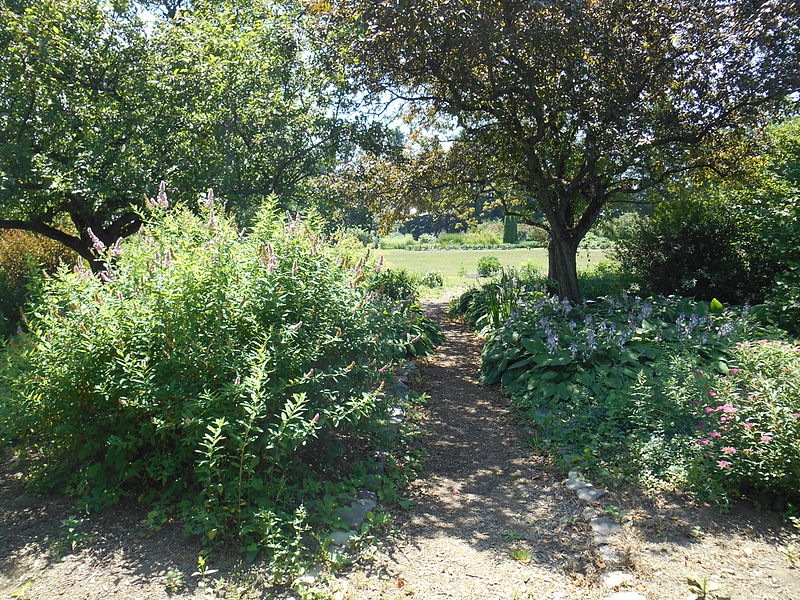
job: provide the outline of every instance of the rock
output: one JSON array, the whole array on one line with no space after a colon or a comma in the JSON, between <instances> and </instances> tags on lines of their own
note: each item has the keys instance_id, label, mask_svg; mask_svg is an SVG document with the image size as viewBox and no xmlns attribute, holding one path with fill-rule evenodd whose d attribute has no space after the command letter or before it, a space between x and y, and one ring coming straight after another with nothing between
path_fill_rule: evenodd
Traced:
<instances>
[{"instance_id":1,"label":"rock","mask_svg":"<svg viewBox=\"0 0 800 600\"><path fill-rule=\"evenodd\" d=\"M388 423L391 424L399 424L404 420L405 416L405 412L403 408L399 406L394 406L390 412Z\"/></svg>"},{"instance_id":2,"label":"rock","mask_svg":"<svg viewBox=\"0 0 800 600\"><path fill-rule=\"evenodd\" d=\"M333 531L329 538L332 544L338 546L345 546L349 543L350 539L356 536L358 532L351 530L347 531L340 529L336 529L338 530Z\"/></svg>"},{"instance_id":3,"label":"rock","mask_svg":"<svg viewBox=\"0 0 800 600\"><path fill-rule=\"evenodd\" d=\"M597 545L607 544L614 536L622 531L622 526L618 523L606 517L597 517L590 520L591 527L594 534L594 543Z\"/></svg>"},{"instance_id":4,"label":"rock","mask_svg":"<svg viewBox=\"0 0 800 600\"><path fill-rule=\"evenodd\" d=\"M297 578L296 582L307 585L313 585L319 577L323 570L322 565L313 565L301 576Z\"/></svg>"},{"instance_id":5,"label":"rock","mask_svg":"<svg viewBox=\"0 0 800 600\"><path fill-rule=\"evenodd\" d=\"M568 473L568 478L573 479L579 479L580 477L579 472L576 470L570 470Z\"/></svg>"},{"instance_id":6,"label":"rock","mask_svg":"<svg viewBox=\"0 0 800 600\"><path fill-rule=\"evenodd\" d=\"M404 402L409 392L409 387L402 382L397 382L392 386L391 391L392 395L396 397Z\"/></svg>"},{"instance_id":7,"label":"rock","mask_svg":"<svg viewBox=\"0 0 800 600\"><path fill-rule=\"evenodd\" d=\"M364 521L368 513L374 509L376 505L376 500L369 498L362 498L352 502L349 507L340 509L339 513L341 517L350 527L355 529L359 528Z\"/></svg>"},{"instance_id":8,"label":"rock","mask_svg":"<svg viewBox=\"0 0 800 600\"><path fill-rule=\"evenodd\" d=\"M629 585L633 582L633 578L630 574L623 571L616 570L605 573L601 576L601 582L605 587L612 588L616 588L622 585Z\"/></svg>"},{"instance_id":9,"label":"rock","mask_svg":"<svg viewBox=\"0 0 800 600\"><path fill-rule=\"evenodd\" d=\"M599 512L596 508L587 506L583 509L581 514L583 519L587 521L590 521L595 518L599 516Z\"/></svg>"},{"instance_id":10,"label":"rock","mask_svg":"<svg viewBox=\"0 0 800 600\"><path fill-rule=\"evenodd\" d=\"M607 490L596 488L588 487L584 487L577 490L577 495L578 499L584 502L590 503L595 502L602 496L607 493Z\"/></svg>"},{"instance_id":11,"label":"rock","mask_svg":"<svg viewBox=\"0 0 800 600\"><path fill-rule=\"evenodd\" d=\"M620 548L614 545L608 544L603 544L598 547L597 551L601 559L609 566L617 566L623 564L625 559L624 554Z\"/></svg>"},{"instance_id":12,"label":"rock","mask_svg":"<svg viewBox=\"0 0 800 600\"><path fill-rule=\"evenodd\" d=\"M628 591L626 592L617 592L611 595L606 597L605 600L646 600L645 596L637 592Z\"/></svg>"},{"instance_id":13,"label":"rock","mask_svg":"<svg viewBox=\"0 0 800 600\"><path fill-rule=\"evenodd\" d=\"M578 490L586 487L592 485L578 478L571 477L567 479L566 484L567 489L574 490Z\"/></svg>"}]
</instances>

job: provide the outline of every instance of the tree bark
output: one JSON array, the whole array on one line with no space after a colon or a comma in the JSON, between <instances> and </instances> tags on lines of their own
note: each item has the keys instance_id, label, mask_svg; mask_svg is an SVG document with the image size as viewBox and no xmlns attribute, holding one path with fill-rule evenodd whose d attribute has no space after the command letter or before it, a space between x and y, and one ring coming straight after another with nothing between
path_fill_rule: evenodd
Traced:
<instances>
[{"instance_id":1,"label":"tree bark","mask_svg":"<svg viewBox=\"0 0 800 600\"><path fill-rule=\"evenodd\" d=\"M550 243L548 255L549 266L551 270L549 277L558 283L558 292L560 297L568 299L573 302L579 302L580 296L577 274L577 254L578 242L569 238L553 236Z\"/></svg>"}]
</instances>

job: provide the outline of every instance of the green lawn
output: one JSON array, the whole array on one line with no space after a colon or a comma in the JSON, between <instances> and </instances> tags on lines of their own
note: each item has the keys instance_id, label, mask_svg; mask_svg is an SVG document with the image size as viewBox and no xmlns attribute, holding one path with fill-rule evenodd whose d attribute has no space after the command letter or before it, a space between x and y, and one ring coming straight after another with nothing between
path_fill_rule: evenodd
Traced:
<instances>
[{"instance_id":1,"label":"green lawn","mask_svg":"<svg viewBox=\"0 0 800 600\"><path fill-rule=\"evenodd\" d=\"M444 288L465 288L480 281L476 278L477 265L480 258L486 256L496 256L504 266L516 266L529 262L537 264L544 273L547 269L547 249L536 248L530 249L496 250L434 250L420 251L398 250L374 250L376 256L384 255L387 266L404 269L421 274L428 271L439 271L444 275ZM578 270L585 269L606 258L604 250L580 249L578 255Z\"/></svg>"}]
</instances>

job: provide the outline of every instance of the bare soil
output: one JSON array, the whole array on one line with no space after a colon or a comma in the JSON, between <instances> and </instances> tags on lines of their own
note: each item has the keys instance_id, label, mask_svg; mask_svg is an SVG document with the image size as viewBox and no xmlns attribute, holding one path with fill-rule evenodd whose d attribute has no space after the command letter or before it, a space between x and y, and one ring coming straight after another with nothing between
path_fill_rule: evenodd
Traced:
<instances>
[{"instance_id":1,"label":"bare soil","mask_svg":"<svg viewBox=\"0 0 800 600\"><path fill-rule=\"evenodd\" d=\"M534 452L526 443L530 432L519 423L500 390L479 385L480 339L458 324L443 322L447 341L429 361L420 362L420 376L411 386L431 397L420 419L426 458L424 469L405 493L414 502L408 511L395 510L397 533L389 536L345 573L333 578L322 597L340 600L420 599L511 600L601 599L615 592L599 584L605 566L595 551L587 523L580 518L582 507L547 457ZM118 507L85 519L71 538L62 521L77 512L68 499L34 495L24 490L12 464L7 461L0 475L0 598L61 599L133 599L274 598L258 568L244 566L236 553L209 558L210 567L219 571L212 576L194 575L200 545L170 523L156 533L144 526L147 510L137 505ZM619 543L628 558L623 568L633 577L623 590L638 592L649 600L689 598L687 575L707 576L725 586L730 598L741 600L800 600L800 572L780 550L791 532L780 524L779 515L742 506L722 515L717 507L698 504L686 498L644 494L620 485L609 491L600 504L627 525Z\"/></svg>"}]
</instances>

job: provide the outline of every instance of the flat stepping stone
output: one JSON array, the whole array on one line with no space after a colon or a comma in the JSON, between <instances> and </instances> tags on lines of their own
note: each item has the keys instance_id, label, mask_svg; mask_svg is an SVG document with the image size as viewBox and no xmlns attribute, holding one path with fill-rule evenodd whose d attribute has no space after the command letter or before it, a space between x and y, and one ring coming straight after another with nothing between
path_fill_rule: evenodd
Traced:
<instances>
[{"instance_id":1,"label":"flat stepping stone","mask_svg":"<svg viewBox=\"0 0 800 600\"><path fill-rule=\"evenodd\" d=\"M606 517L597 517L590 520L591 527L594 534L594 540L595 544L599 545L608 543L614 536L622 531L622 526L618 523Z\"/></svg>"},{"instance_id":2,"label":"flat stepping stone","mask_svg":"<svg viewBox=\"0 0 800 600\"><path fill-rule=\"evenodd\" d=\"M577 495L578 499L584 502L589 503L596 502L599 498L607 493L607 490L598 488L588 487L584 487L577 490Z\"/></svg>"},{"instance_id":3,"label":"flat stepping stone","mask_svg":"<svg viewBox=\"0 0 800 600\"><path fill-rule=\"evenodd\" d=\"M578 478L574 478L570 477L565 484L567 488L573 491L592 486L591 484Z\"/></svg>"},{"instance_id":4,"label":"flat stepping stone","mask_svg":"<svg viewBox=\"0 0 800 600\"><path fill-rule=\"evenodd\" d=\"M583 509L581 514L582 518L586 521L590 521L595 518L600 516L600 512L596 508L588 506Z\"/></svg>"},{"instance_id":5,"label":"flat stepping stone","mask_svg":"<svg viewBox=\"0 0 800 600\"><path fill-rule=\"evenodd\" d=\"M620 565L624 562L625 558L624 554L620 548L614 545L608 544L602 544L598 547L597 551L601 559L609 566L616 566Z\"/></svg>"},{"instance_id":6,"label":"flat stepping stone","mask_svg":"<svg viewBox=\"0 0 800 600\"><path fill-rule=\"evenodd\" d=\"M601 576L601 582L605 587L612 588L616 588L622 585L629 585L633 582L633 578L630 574L623 571L616 570L605 573Z\"/></svg>"},{"instance_id":7,"label":"flat stepping stone","mask_svg":"<svg viewBox=\"0 0 800 600\"><path fill-rule=\"evenodd\" d=\"M338 529L333 531L329 538L332 545L338 546L342 547L347 546L351 539L357 536L357 532L353 530L346 531L342 529Z\"/></svg>"}]
</instances>

